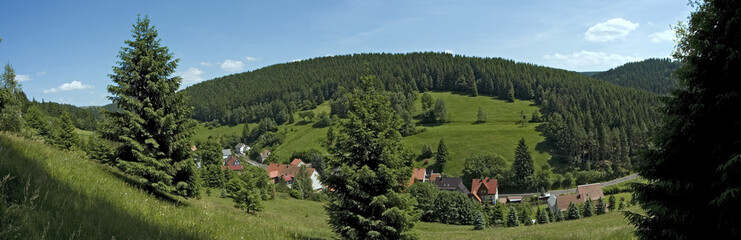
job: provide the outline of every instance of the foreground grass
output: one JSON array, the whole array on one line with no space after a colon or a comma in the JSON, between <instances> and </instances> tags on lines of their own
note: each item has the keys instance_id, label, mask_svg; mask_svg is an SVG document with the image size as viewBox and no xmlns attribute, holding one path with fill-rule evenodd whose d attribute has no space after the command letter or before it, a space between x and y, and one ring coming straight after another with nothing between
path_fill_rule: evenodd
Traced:
<instances>
[{"instance_id":1,"label":"foreground grass","mask_svg":"<svg viewBox=\"0 0 741 240\"><path fill-rule=\"evenodd\" d=\"M439 140L444 138L450 154L450 159L447 164L444 173L453 176L461 175L465 159L472 155L494 153L504 156L510 163L514 158L514 151L520 138L526 139L537 170L550 159L547 147L535 147L540 143L544 141L544 137L534 129L539 125L531 123L524 127L516 123L521 117L520 113L524 111L529 121L533 112L539 109L530 101L517 101L510 103L487 96L472 97L445 92L432 92L433 99L441 98L445 100L450 117L450 122L440 125L424 125L415 120L420 129L427 131L404 138L404 144L416 153L420 153L422 145L429 144L435 152ZM328 128L312 128L313 122L305 122L296 115L296 123L279 126L279 131L286 131L286 137L281 145L273 151L286 158L293 152L311 149L316 149L322 152L327 152L320 144L325 137ZM230 135L238 135L242 133L243 123L235 126L225 126L209 129L202 126L197 130L196 139L205 139L209 136ZM488 122L479 124L475 123L479 106L487 113ZM323 111L330 112L329 104L325 102L312 111L317 115ZM422 113L420 97L416 102L416 116ZM250 129L254 128L258 124L252 123Z\"/></svg>"}]
</instances>

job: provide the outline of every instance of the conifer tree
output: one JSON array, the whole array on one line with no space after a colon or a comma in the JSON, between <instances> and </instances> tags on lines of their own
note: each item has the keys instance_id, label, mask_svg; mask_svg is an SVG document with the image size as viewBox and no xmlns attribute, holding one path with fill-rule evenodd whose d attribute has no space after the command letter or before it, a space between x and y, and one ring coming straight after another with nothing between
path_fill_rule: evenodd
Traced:
<instances>
[{"instance_id":1,"label":"conifer tree","mask_svg":"<svg viewBox=\"0 0 741 240\"><path fill-rule=\"evenodd\" d=\"M487 116L485 112L484 112L482 107L479 107L477 117L477 123L483 123L487 121Z\"/></svg>"},{"instance_id":2,"label":"conifer tree","mask_svg":"<svg viewBox=\"0 0 741 240\"><path fill-rule=\"evenodd\" d=\"M437 153L435 155L435 168L437 172L442 173L449 158L449 154L446 146L444 142L444 139L440 139L437 149Z\"/></svg>"},{"instance_id":3,"label":"conifer tree","mask_svg":"<svg viewBox=\"0 0 741 240\"><path fill-rule=\"evenodd\" d=\"M248 143L250 139L250 132L251 134L249 127L249 123L245 122L242 131L242 140L240 140L244 143Z\"/></svg>"},{"instance_id":4,"label":"conifer tree","mask_svg":"<svg viewBox=\"0 0 741 240\"><path fill-rule=\"evenodd\" d=\"M538 224L546 224L550 222L547 211L546 209L538 209L538 213L537 211L536 217Z\"/></svg>"},{"instance_id":5,"label":"conifer tree","mask_svg":"<svg viewBox=\"0 0 741 240\"><path fill-rule=\"evenodd\" d=\"M526 144L524 138L521 138L517 147L515 151L515 157L514 161L512 165L513 179L516 185L521 189L528 189L532 187L534 183L534 164L527 145Z\"/></svg>"},{"instance_id":6,"label":"conifer tree","mask_svg":"<svg viewBox=\"0 0 741 240\"><path fill-rule=\"evenodd\" d=\"M556 222L559 222L564 220L563 213L559 210L561 209L557 210L554 214L554 218Z\"/></svg>"},{"instance_id":7,"label":"conifer tree","mask_svg":"<svg viewBox=\"0 0 741 240\"><path fill-rule=\"evenodd\" d=\"M587 199L583 208L584 208L582 214L583 217L590 217L594 215L595 213L595 209L591 199Z\"/></svg>"},{"instance_id":8,"label":"conifer tree","mask_svg":"<svg viewBox=\"0 0 741 240\"><path fill-rule=\"evenodd\" d=\"M366 75L361 78L364 86L362 91L356 90L349 102L349 119L335 124L338 129L337 133L329 143L328 150L334 157L328 160L328 168L338 170L333 174L326 177L328 187L335 190L329 195L330 199L325 208L329 216L329 222L331 229L345 239L416 239L420 238L412 230L419 217L414 207L412 198L406 193L401 193L411 174L411 163L405 155L406 151L403 146L401 135L398 131L400 123L391 107L387 97L375 91L373 87L376 77L368 74L369 70L366 69Z\"/></svg>"},{"instance_id":9,"label":"conifer tree","mask_svg":"<svg viewBox=\"0 0 741 240\"><path fill-rule=\"evenodd\" d=\"M518 219L517 213L515 209L511 206L509 207L509 211L507 215L507 226L510 227L515 227L519 226L520 222Z\"/></svg>"},{"instance_id":10,"label":"conifer tree","mask_svg":"<svg viewBox=\"0 0 741 240\"><path fill-rule=\"evenodd\" d=\"M569 205L567 209L567 219L569 220L573 220L581 218L581 215L579 210L577 206L572 202L573 203L569 203Z\"/></svg>"},{"instance_id":11,"label":"conifer tree","mask_svg":"<svg viewBox=\"0 0 741 240\"><path fill-rule=\"evenodd\" d=\"M449 114L448 116L447 108L443 99L439 98L435 101L435 105L433 111L435 119L438 123L444 123L448 122Z\"/></svg>"},{"instance_id":12,"label":"conifer tree","mask_svg":"<svg viewBox=\"0 0 741 240\"><path fill-rule=\"evenodd\" d=\"M607 208L611 211L615 210L617 206L616 203L616 199L614 195L610 195L610 197L608 199L608 204Z\"/></svg>"},{"instance_id":13,"label":"conifer tree","mask_svg":"<svg viewBox=\"0 0 741 240\"><path fill-rule=\"evenodd\" d=\"M67 150L71 150L76 149L79 144L79 138L74 130L76 129L69 113L64 111L60 117L60 125L59 132L56 134L57 138L57 145L63 149Z\"/></svg>"},{"instance_id":14,"label":"conifer tree","mask_svg":"<svg viewBox=\"0 0 741 240\"><path fill-rule=\"evenodd\" d=\"M127 173L144 178L155 189L184 196L198 196L200 178L190 154L189 142L196 124L188 118L191 108L187 106L183 94L176 92L180 86L181 77L170 77L175 71L178 59L174 59L168 48L161 45L157 30L150 23L149 17L143 18L139 17L133 27L131 40L127 40L118 55L120 61L113 68L113 74L109 75L115 85L108 85L108 90L113 96L109 98L120 108L121 112L108 112L108 117L116 128L111 130L117 138L112 140L121 142L122 146L117 157L117 166Z\"/></svg>"},{"instance_id":15,"label":"conifer tree","mask_svg":"<svg viewBox=\"0 0 741 240\"><path fill-rule=\"evenodd\" d=\"M647 179L648 183L634 185L637 202L646 210L645 214L627 213L628 218L637 226L636 234L642 239L699 239L708 238L708 233L719 239L741 239L741 167L741 119L732 115L738 112L741 101L741 54L741 36L738 29L741 29L741 1L725 0L690 1L695 8L686 26L677 26L677 48L673 57L682 62L682 66L674 73L682 86L664 99L663 118L653 137L653 146L637 165L639 174Z\"/></svg>"},{"instance_id":16,"label":"conifer tree","mask_svg":"<svg viewBox=\"0 0 741 240\"><path fill-rule=\"evenodd\" d=\"M600 197L597 202L595 208L595 213L596 215L600 215L605 213L605 206L604 199L601 197Z\"/></svg>"},{"instance_id":17,"label":"conifer tree","mask_svg":"<svg viewBox=\"0 0 741 240\"><path fill-rule=\"evenodd\" d=\"M626 207L625 204L625 199L621 197L621 198L618 205L618 210L621 210L625 208Z\"/></svg>"},{"instance_id":18,"label":"conifer tree","mask_svg":"<svg viewBox=\"0 0 741 240\"><path fill-rule=\"evenodd\" d=\"M552 209L546 208L545 209L545 210L548 215L549 222L556 222L555 214L550 210Z\"/></svg>"},{"instance_id":19,"label":"conifer tree","mask_svg":"<svg viewBox=\"0 0 741 240\"><path fill-rule=\"evenodd\" d=\"M482 230L485 228L486 222L486 221L481 212L482 211L478 211L475 213L474 220L474 230Z\"/></svg>"},{"instance_id":20,"label":"conifer tree","mask_svg":"<svg viewBox=\"0 0 741 240\"><path fill-rule=\"evenodd\" d=\"M507 102L514 102L515 100L514 87L511 81L508 85L507 98Z\"/></svg>"},{"instance_id":21,"label":"conifer tree","mask_svg":"<svg viewBox=\"0 0 741 240\"><path fill-rule=\"evenodd\" d=\"M20 86L16 78L15 72L10 64L6 64L2 75L2 79L0 79L0 131L20 132L23 128L24 123L21 110L21 104L19 100L19 95L23 96Z\"/></svg>"}]
</instances>

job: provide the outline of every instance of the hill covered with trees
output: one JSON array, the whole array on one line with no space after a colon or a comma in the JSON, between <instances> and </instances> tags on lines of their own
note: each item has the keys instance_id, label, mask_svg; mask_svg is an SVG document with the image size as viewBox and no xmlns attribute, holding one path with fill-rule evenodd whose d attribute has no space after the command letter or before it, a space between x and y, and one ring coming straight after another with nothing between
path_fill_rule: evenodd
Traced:
<instances>
[{"instance_id":1,"label":"hill covered with trees","mask_svg":"<svg viewBox=\"0 0 741 240\"><path fill-rule=\"evenodd\" d=\"M679 86L677 79L671 74L678 69L682 64L678 61L672 60L668 58L662 59L653 58L642 61L628 63L604 72L597 73L591 76L622 86L641 89L659 94L664 94Z\"/></svg>"}]
</instances>

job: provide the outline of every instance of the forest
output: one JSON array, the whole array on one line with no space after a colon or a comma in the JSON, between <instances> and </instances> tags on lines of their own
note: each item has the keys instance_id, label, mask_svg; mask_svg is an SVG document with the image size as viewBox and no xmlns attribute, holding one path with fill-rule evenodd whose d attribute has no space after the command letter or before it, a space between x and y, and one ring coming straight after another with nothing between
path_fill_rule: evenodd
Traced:
<instances>
[{"instance_id":1,"label":"forest","mask_svg":"<svg viewBox=\"0 0 741 240\"><path fill-rule=\"evenodd\" d=\"M659 94L665 94L672 90L677 88L679 84L676 76L672 76L674 72L681 67L681 62L667 58L663 59L653 58L638 62L631 62L604 72L594 74L593 77L601 79L621 86L630 87L641 89Z\"/></svg>"}]
</instances>

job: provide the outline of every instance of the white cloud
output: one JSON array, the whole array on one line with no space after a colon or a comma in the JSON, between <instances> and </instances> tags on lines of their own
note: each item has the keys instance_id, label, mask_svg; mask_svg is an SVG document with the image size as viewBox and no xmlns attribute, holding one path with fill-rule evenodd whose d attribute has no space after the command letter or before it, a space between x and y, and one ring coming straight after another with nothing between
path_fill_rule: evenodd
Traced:
<instances>
[{"instance_id":1,"label":"white cloud","mask_svg":"<svg viewBox=\"0 0 741 240\"><path fill-rule=\"evenodd\" d=\"M448 49L443 52L449 54L453 55L454 53L455 52L449 49Z\"/></svg>"},{"instance_id":2,"label":"white cloud","mask_svg":"<svg viewBox=\"0 0 741 240\"><path fill-rule=\"evenodd\" d=\"M228 59L221 63L221 68L224 70L231 72L235 72L240 71L242 70L244 65L242 61L234 60L228 60Z\"/></svg>"},{"instance_id":3,"label":"white cloud","mask_svg":"<svg viewBox=\"0 0 741 240\"><path fill-rule=\"evenodd\" d=\"M214 64L207 62L202 62L204 61L200 62L200 65L203 66L210 66Z\"/></svg>"},{"instance_id":4,"label":"white cloud","mask_svg":"<svg viewBox=\"0 0 741 240\"><path fill-rule=\"evenodd\" d=\"M639 23L634 23L629 21L622 18L614 18L605 22L599 23L589 28L585 34L585 39L589 41L596 42L606 42L613 41L619 39L624 39L629 33L633 31L639 27Z\"/></svg>"},{"instance_id":5,"label":"white cloud","mask_svg":"<svg viewBox=\"0 0 741 240\"><path fill-rule=\"evenodd\" d=\"M204 72L202 70L192 67L191 67L182 73L176 73L176 75L180 75L181 76L183 80L182 85L191 85L202 81L205 79L201 76Z\"/></svg>"},{"instance_id":6,"label":"white cloud","mask_svg":"<svg viewBox=\"0 0 741 240\"><path fill-rule=\"evenodd\" d=\"M667 41L673 42L675 39L675 31L670 29L660 32L653 33L648 36L652 39L650 40L655 43L659 43Z\"/></svg>"},{"instance_id":7,"label":"white cloud","mask_svg":"<svg viewBox=\"0 0 741 240\"><path fill-rule=\"evenodd\" d=\"M31 79L29 75L16 75L15 78L16 81L21 82L32 80Z\"/></svg>"},{"instance_id":8,"label":"white cloud","mask_svg":"<svg viewBox=\"0 0 741 240\"><path fill-rule=\"evenodd\" d=\"M250 56L247 56L246 59L248 61L258 61L262 59Z\"/></svg>"},{"instance_id":9,"label":"white cloud","mask_svg":"<svg viewBox=\"0 0 741 240\"><path fill-rule=\"evenodd\" d=\"M602 52L592 52L583 50L582 51L569 54L561 54L557 53L552 55L546 55L542 57L546 60L555 60L559 62L557 65L563 66L572 69L599 69L613 67L629 62L633 62L642 60L642 58L636 57L617 55L619 54L609 54Z\"/></svg>"},{"instance_id":10,"label":"white cloud","mask_svg":"<svg viewBox=\"0 0 741 240\"><path fill-rule=\"evenodd\" d=\"M44 71L43 71L36 73L36 76L42 76L48 74Z\"/></svg>"},{"instance_id":11,"label":"white cloud","mask_svg":"<svg viewBox=\"0 0 741 240\"><path fill-rule=\"evenodd\" d=\"M53 93L67 91L79 90L93 88L93 86L92 85L82 84L81 82L77 81L73 81L69 83L64 83L58 87L56 88L52 88L47 90L43 90L44 93Z\"/></svg>"}]
</instances>

